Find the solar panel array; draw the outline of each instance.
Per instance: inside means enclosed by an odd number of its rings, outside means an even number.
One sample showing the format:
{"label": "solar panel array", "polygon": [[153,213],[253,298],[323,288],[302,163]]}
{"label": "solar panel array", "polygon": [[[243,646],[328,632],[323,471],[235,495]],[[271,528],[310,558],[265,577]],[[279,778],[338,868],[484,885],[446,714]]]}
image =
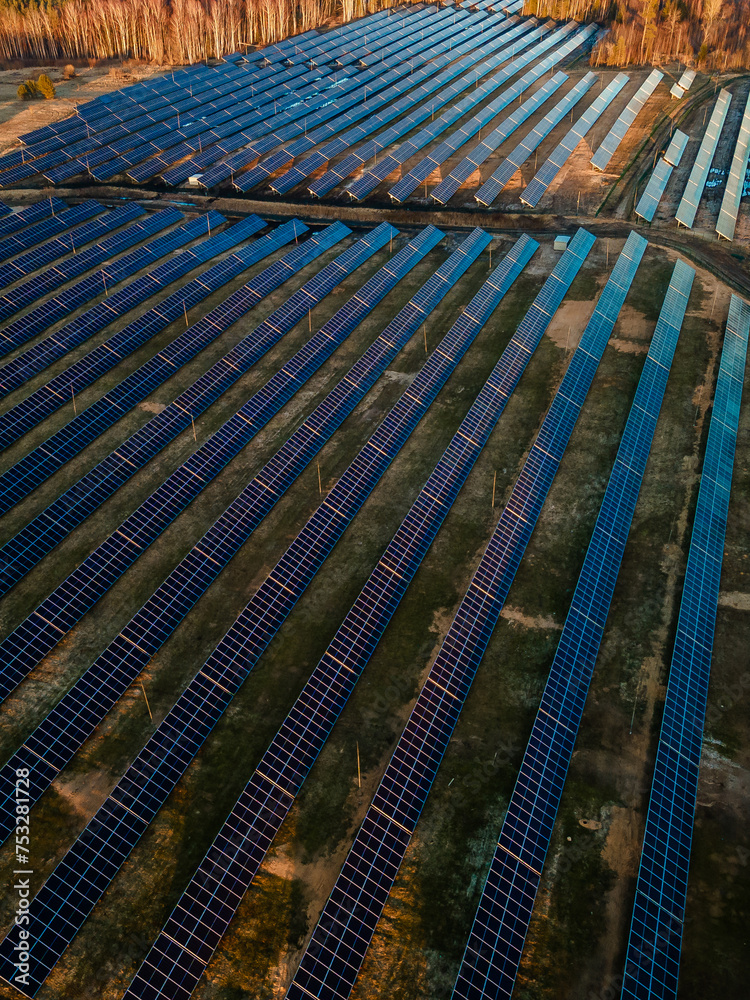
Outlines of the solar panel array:
{"label": "solar panel array", "polygon": [[635,209],[635,213],[651,223],[675,166],[679,164],[683,152],[688,142],[688,136],[678,130],[676,130],[668,149],[663,157],[659,160]]}
{"label": "solar panel array", "polygon": [[[530,30],[530,25],[504,22],[490,23],[488,31],[482,31],[481,62],[477,63],[477,29],[472,25],[465,33],[467,40],[458,46],[453,44],[460,39],[449,38],[449,50],[431,62],[418,76],[425,78],[418,88],[413,86],[417,82],[417,73],[408,79],[412,87],[403,97],[380,113],[369,116],[366,121],[327,144],[274,179],[271,188],[278,193],[285,193],[328,162],[334,156],[348,149],[361,139],[375,132],[394,118],[399,120],[386,132],[351,154],[321,177],[316,179],[310,187],[312,193],[319,196],[326,192],[391,142],[428,118],[477,80],[479,75],[491,68],[491,61],[484,58],[498,49],[506,50],[508,41]],[[276,156],[255,168],[270,175],[275,166]],[[436,94],[432,99],[423,103],[430,94]],[[410,108],[415,108],[410,114],[403,114]]]}
{"label": "solar panel array", "polygon": [[499,418],[528,361],[593,242],[591,235],[580,230],[540,293],[451,442],[303,690],[145,960],[126,995],[143,998],[179,987],[187,993],[194,987],[234,914],[325,740],[477,458]]}
{"label": "solar panel array", "polygon": [[452,995],[463,1000],[511,997],[565,781],[646,466],[695,271],[680,260],[676,263],[606,490],[508,807]]}
{"label": "solar panel array", "polygon": [[[293,295],[266,320],[160,412],[28,523],[0,549],[0,593],[4,593],[48,552],[182,431],[243,374],[325,296],[391,238],[393,230],[385,223],[324,268]],[[341,223],[335,223],[296,247],[267,270],[260,283],[254,280],[241,287],[199,321],[214,328],[227,329],[257,304],[261,288],[265,291],[316,259],[351,232]],[[9,650],[3,643],[11,668],[0,683],[0,692],[7,692],[9,684],[18,682],[21,676],[13,651],[23,647],[23,641],[15,634]],[[25,668],[32,666],[38,651],[34,648],[34,655],[24,655]]]}
{"label": "solar panel array", "polygon": [[[518,34],[523,35],[512,48],[519,49],[529,44],[535,35],[534,31],[529,32],[527,24],[523,23],[519,27],[518,33],[514,30],[502,36],[504,44],[501,51],[505,53],[505,57],[501,60],[497,55],[493,61],[506,61],[510,38]],[[242,190],[248,190],[257,183],[259,179],[264,179],[271,165],[267,164],[260,173],[252,170],[248,176],[243,175],[235,180],[235,186]],[[295,143],[293,148],[297,151],[304,152],[315,144],[309,140],[315,138],[316,142],[328,138],[328,127],[324,130],[319,130],[311,135],[305,144]],[[409,88],[413,77],[419,82],[434,75],[432,64],[428,64],[418,74],[414,74],[404,81],[400,89],[405,90]],[[360,119],[370,112],[362,105],[355,110],[348,112],[344,119],[333,131],[337,131],[341,126]],[[450,48],[454,37],[449,33],[442,46],[443,54],[448,46],[446,62],[450,62],[452,54]],[[473,39],[473,43],[476,44],[476,28],[465,32],[463,36],[459,36],[458,42],[463,38]],[[289,161],[288,150],[280,161],[274,158],[272,162],[281,166]],[[477,102],[477,96],[473,95],[464,99],[472,106]],[[455,120],[455,112],[451,111],[454,115],[450,120]],[[372,105],[372,101],[368,101],[367,105]],[[486,67],[481,69],[486,73]]]}
{"label": "solar panel array", "polygon": [[447,203],[460,187],[502,143],[550,97],[569,78],[560,71],[544,84],[514,112],[510,115],[485,138],[478,143],[474,150],[457,165],[431,192],[432,199],[442,204]]}
{"label": "solar panel array", "polygon": [[[98,252],[87,260],[95,262],[100,248],[106,253],[106,265],[6,325],[0,334],[8,350],[19,347],[98,295],[108,296],[118,283],[207,232],[208,222],[205,217],[194,219],[113,260],[110,256],[182,219],[182,213],[175,209],[163,209],[91,248]],[[74,336],[69,339],[53,334],[0,368],[0,397],[21,385],[57,357],[62,356],[79,341]],[[87,259],[87,251],[83,251],[0,296],[0,307],[14,305],[17,310],[39,298],[48,282],[48,273],[54,278],[56,274],[76,275],[78,259]],[[74,332],[67,326],[65,332]]]}
{"label": "solar panel array", "polygon": [[[56,628],[55,642],[74,623],[163,529],[296,392],[371,311],[443,237],[439,231],[429,226],[389,261],[275,375],[243,405],[235,415],[174,473],[77,568],[47,604],[35,612],[37,633],[44,636]],[[283,468],[278,493],[272,494],[262,479],[254,478],[82,677],[59,702],[16,755],[28,759],[31,774],[29,796],[34,801],[141,670],[157,650],[262,519],[306,463],[296,466],[297,452],[292,452]],[[313,454],[325,441],[309,430]],[[3,778],[12,771],[0,769],[0,797],[3,793]]]}
{"label": "solar panel array", "polygon": [[600,170],[605,170],[623,139],[648,100],[653,94],[664,75],[660,70],[653,70],[629,102],[591,159],[591,163],[594,168]]}
{"label": "solar panel array", "polygon": [[389,190],[389,195],[393,201],[403,201],[437,168],[496,115],[516,99],[534,82],[540,79],[542,75],[576,49],[590,41],[598,30],[593,24],[576,31],[574,22],[566,25],[544,40],[493,79],[498,84],[510,78],[512,66],[514,74],[538,57],[541,53],[554,46],[553,52],[538,63],[513,85],[503,90],[499,96],[485,106],[467,122],[431,151]]}
{"label": "solar panel array", "polygon": [[540,199],[580,142],[629,80],[627,74],[619,73],[596,98],[561,141],[520,196],[522,203],[534,208]]}
{"label": "solar panel array", "polygon": [[750,94],[749,92],[734,152],[732,162],[716,227],[716,232],[722,237],[728,240],[733,240],[750,154]]}
{"label": "solar panel array", "polygon": [[509,181],[557,124],[566,116],[591,87],[597,78],[594,73],[589,72],[581,79],[522,141],[507,157],[475,194],[475,198],[481,205],[491,206]]}
{"label": "solar panel array", "polygon": [[435,660],[305,952],[287,995],[290,1000],[349,996],[471,684],[555,474],[620,309],[647,243],[639,235],[631,233],[565,374],[487,548]]}
{"label": "solar panel array", "polygon": [[[85,241],[81,238],[76,239],[80,230],[69,233],[70,229],[104,212],[104,207],[92,199],[80,205],[69,208],[51,217],[42,219],[14,234],[0,239],[0,262],[7,261],[11,258],[28,250],[44,240],[49,240],[35,250],[40,256],[40,262],[47,262],[48,256],[54,249],[58,252],[51,259],[71,252],[74,246],[80,247]],[[2,287],[28,272],[21,271],[15,276],[6,277],[0,269]],[[59,234],[66,234],[62,238]]]}
{"label": "solar panel array", "polygon": [[692,228],[718,144],[732,98],[731,92],[721,89],[692,170],[675,216],[676,220],[683,225]]}
{"label": "solar panel array", "polygon": [[2,205],[2,211],[0,211],[0,237],[12,233],[32,223],[49,217],[57,212],[63,212],[67,206],[61,199],[49,197],[12,213],[7,205]]}
{"label": "solar panel array", "polygon": [[[511,56],[535,42],[530,54],[515,59],[497,74],[480,85],[478,81],[474,91],[466,96],[425,127],[389,153],[379,163],[374,165],[348,189],[349,195],[356,200],[362,200],[368,195],[391,173],[409,160],[413,155],[426,146],[455,122],[487,98],[493,91],[535,57],[531,53],[543,52],[549,45],[548,33],[550,29],[544,25],[539,25],[523,35],[511,49]],[[497,57],[499,66],[507,62],[507,54],[502,53]]]}
{"label": "solar panel array", "polygon": [[[112,369],[125,357],[171,323],[187,315],[188,310],[267,255],[297,237],[308,228],[297,220],[292,220],[247,246],[237,249],[168,296],[0,417],[0,445],[6,446],[20,437],[51,413],[70,402],[71,397]],[[0,476],[0,510],[4,511],[15,504],[121,416],[126,392],[133,398],[144,398],[171,372],[222,332],[188,328],[140,368]],[[216,254],[229,248],[265,225],[258,217],[250,217],[211,240]],[[186,268],[194,265],[187,251],[179,257]],[[158,289],[153,273],[146,277]]]}
{"label": "solar panel array", "polygon": [[679,80],[673,86],[670,91],[670,94],[677,99],[681,99],[690,88],[697,74],[695,70],[686,70],[681,76]]}
{"label": "solar panel array", "polygon": [[[121,226],[135,219],[142,220],[60,262],[55,266],[0,294],[0,320],[6,319],[43,296],[84,273],[97,265],[108,261],[120,253],[181,219],[182,215],[177,209],[167,209],[142,218],[146,213],[138,205],[122,206],[110,214],[109,227]],[[46,321],[41,329],[51,326],[56,320],[89,299],[106,290],[99,271],[99,281],[93,285],[94,290],[87,296],[83,290],[89,287],[85,280],[62,294],[67,300],[76,303],[60,313],[60,298],[46,302],[42,308],[46,313]],[[8,336],[0,330],[0,336]]]}
{"label": "solar panel array", "polygon": [[[34,947],[34,990],[44,979],[91,910],[184,769],[228,705],[243,677],[243,665],[235,663],[230,669],[217,651],[189,685],[104,805],[36,897],[29,914],[38,934]],[[463,354],[459,343],[454,358],[442,358],[425,382],[423,400],[408,408],[413,412],[412,427],[404,417],[381,436],[372,452],[375,468],[381,464],[381,474],[391,461],[379,450],[391,440],[395,455]],[[244,518],[249,495],[245,490],[244,504],[235,501],[192,553],[211,552],[215,559],[232,554],[241,543],[235,536]],[[141,670],[150,657],[143,647],[164,640],[165,619],[174,618],[174,606],[164,600],[164,586],[157,591],[159,599],[143,622],[150,622],[135,647]],[[314,547],[305,546],[305,556],[313,566],[322,557],[330,538],[330,548],[340,535],[338,511],[334,510]],[[175,600],[184,601],[190,578],[204,585],[208,566],[199,571],[196,554],[193,568],[183,559],[181,577],[174,574]],[[379,477],[373,474],[372,479],[355,479],[351,500],[352,516]],[[433,228],[423,231],[423,245],[427,249],[443,236]],[[298,564],[278,589],[293,586],[302,567]],[[411,322],[413,329],[422,324],[422,310],[413,307]],[[480,230],[472,236],[479,249],[489,240]],[[0,945],[3,966],[8,959],[9,937]],[[392,262],[405,275],[412,253],[407,253],[400,266]],[[51,916],[63,907],[66,927]],[[434,283],[434,291],[442,298],[443,276]],[[457,276],[465,270],[465,260],[457,260]],[[253,491],[261,496],[265,491],[256,479]],[[133,637],[135,618],[125,631]],[[133,658],[126,653],[121,669]],[[275,487],[283,492],[283,476]],[[229,650],[221,650],[225,660]]]}
{"label": "solar panel array", "polygon": [[712,411],[689,552],[648,809],[623,981],[622,998],[658,998],[676,998],[702,740],[727,519],[750,325],[750,304],[732,296]]}

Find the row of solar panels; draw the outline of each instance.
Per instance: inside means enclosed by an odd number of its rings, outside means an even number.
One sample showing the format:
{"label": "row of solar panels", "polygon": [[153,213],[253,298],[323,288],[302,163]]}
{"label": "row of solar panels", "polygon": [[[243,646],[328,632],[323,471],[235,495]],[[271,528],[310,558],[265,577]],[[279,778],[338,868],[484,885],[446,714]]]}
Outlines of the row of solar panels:
{"label": "row of solar panels", "polygon": [[[199,589],[202,585],[204,587],[208,585],[206,581],[208,577],[208,581],[210,583],[211,573],[213,573],[213,569],[209,567],[208,572],[206,570],[205,565],[197,574],[199,582],[198,583]],[[263,494],[267,490],[268,484],[267,482],[263,482]],[[383,234],[382,238],[386,238],[387,234]],[[68,733],[68,738],[72,738],[70,733]],[[75,704],[75,699],[72,699],[72,703]],[[37,744],[37,746],[42,746],[42,744]],[[134,540],[129,537],[131,542]],[[612,317],[612,322],[614,321],[614,317]],[[73,728],[75,732],[75,727],[73,727]],[[616,311],[614,315],[616,316]],[[131,637],[131,642],[133,641]],[[110,666],[112,665],[110,662]],[[189,604],[189,597],[188,602]],[[52,730],[55,731],[57,730]]]}

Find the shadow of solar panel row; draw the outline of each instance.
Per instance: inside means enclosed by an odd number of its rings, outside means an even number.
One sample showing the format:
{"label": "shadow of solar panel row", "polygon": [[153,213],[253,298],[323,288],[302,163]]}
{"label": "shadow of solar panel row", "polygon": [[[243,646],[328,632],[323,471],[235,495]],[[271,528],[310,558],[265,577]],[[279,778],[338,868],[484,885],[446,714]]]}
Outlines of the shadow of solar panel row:
{"label": "shadow of solar panel row", "polygon": [[[475,25],[466,30],[467,41],[451,48],[432,63],[436,71],[443,65],[449,66],[441,74],[429,77],[419,89],[405,95],[399,103],[397,114],[401,114],[409,107],[415,108],[382,133],[350,153],[334,167],[327,170],[310,184],[309,191],[316,196],[321,197],[383,149],[443,108],[492,66],[484,61],[488,56],[531,27],[529,23],[519,24],[514,20],[482,22],[479,37]],[[283,193],[325,164],[327,158],[339,151],[332,143],[330,148],[315,152],[270,185],[275,192]],[[341,137],[347,142],[343,149],[375,131],[393,117],[384,115],[377,116]],[[440,91],[423,105],[414,107],[435,90]]]}
{"label": "shadow of solar panel row", "polygon": [[[379,185],[385,178],[481,102],[517,72],[545,46],[546,40],[539,42],[551,29],[546,25],[538,25],[527,31],[527,22],[522,22],[514,36],[512,46],[505,45],[501,51],[480,67],[477,77],[507,63],[505,67],[433,121],[399,146],[360,178],[347,191],[353,199],[361,200]],[[516,53],[537,42],[527,56],[515,58]],[[510,42],[510,33],[503,41]]]}
{"label": "shadow of solar panel row", "polygon": [[[238,379],[272,346],[345,278],[387,242],[393,232],[388,225],[383,225],[339,256],[300,288],[262,323],[173,401],[31,521],[0,550],[0,592],[5,592],[69,532],[80,523],[172,440]],[[341,223],[335,223],[288,254],[284,260],[293,266],[314,259],[351,232]],[[239,289],[225,304],[237,309],[252,306],[256,298]],[[210,315],[214,323],[218,321],[220,308]],[[23,661],[34,666],[35,660],[32,655]]]}
{"label": "shadow of solar panel row", "polygon": [[[230,138],[236,149],[236,137],[241,130],[246,140],[258,140],[268,133],[277,133],[291,127],[293,121],[303,123],[290,136],[306,131],[340,111],[338,98],[358,87],[363,88],[374,78],[380,86],[363,89],[363,96],[367,99],[367,90],[378,91],[384,82],[398,81],[375,98],[378,107],[409,87],[412,80],[410,72],[414,67],[405,64],[406,60],[431,44],[433,35],[419,46],[410,45],[399,57],[398,53],[409,44],[412,30],[402,29],[398,34],[404,40],[397,46],[395,36],[388,40],[388,64],[395,67],[391,76],[380,81],[375,69],[347,78],[325,90],[311,96],[310,100],[294,104],[279,115],[265,121],[253,128],[244,128],[245,122],[238,122],[236,128],[225,127],[207,138],[211,144]],[[174,184],[177,176],[183,179],[195,172],[195,163],[185,164],[173,171],[166,171],[169,166],[192,154],[203,155],[202,137],[179,145],[166,156],[159,156],[153,161],[139,165],[128,171],[128,176],[135,180],[142,181],[158,173],[165,173],[165,183]],[[329,125],[324,138],[342,126]],[[452,28],[443,27],[441,33],[447,38]],[[434,30],[440,18],[436,18],[430,29]],[[377,65],[386,69],[385,60]],[[422,53],[421,62],[430,57]],[[210,154],[218,160],[217,150]],[[342,108],[354,102],[350,99]],[[374,105],[368,101],[368,110]],[[309,137],[305,149],[310,147]]]}
{"label": "shadow of solar panel row", "polygon": [[348,997],[351,991],[458,717],[565,449],[647,241],[631,233],[561,383],[491,539],[436,658],[298,968],[286,997],[297,1000],[311,996],[323,998]]}
{"label": "shadow of solar panel row", "polygon": [[671,176],[674,168],[678,164],[688,141],[688,136],[677,130],[664,157],[660,158],[635,209],[636,214],[651,222]]}
{"label": "shadow of solar panel row", "polygon": [[[278,193],[285,193],[341,152],[417,105],[436,90],[440,90],[466,70],[475,65],[477,59],[499,47],[501,36],[506,35],[512,26],[501,22],[494,24],[484,21],[478,24],[474,22],[459,32],[453,29],[448,37],[433,49],[436,57],[408,78],[409,92],[403,94],[404,86],[399,86],[398,91],[402,96],[379,113],[370,115],[362,124],[348,130],[285,172],[270,185]],[[303,147],[298,139],[295,151],[283,149],[259,164],[242,177],[245,190],[291,163],[294,157],[310,148],[309,142]],[[401,135],[442,106],[474,80],[473,75],[466,73],[463,85],[445,90],[436,98],[416,110],[393,126],[388,133]],[[328,184],[329,188],[343,179],[345,173]],[[383,147],[376,141],[376,148]]]}
{"label": "shadow of solar panel row", "polygon": [[535,207],[540,199],[578,145],[605,110],[628,82],[628,75],[620,72],[596,98],[561,141],[520,196],[520,200],[530,207]]}
{"label": "shadow of solar panel row", "polygon": [[689,178],[681,199],[675,218],[680,223],[688,228],[692,228],[718,144],[732,98],[731,92],[721,89]]}
{"label": "shadow of solar panel row", "polygon": [[[136,204],[118,207],[100,220],[111,230],[139,218],[143,220],[88,247],[17,286],[0,294],[0,320],[4,320],[38,299],[96,266],[111,259],[116,254],[182,218],[182,214],[175,209],[169,209],[147,216],[145,210]],[[52,299],[39,308],[47,311],[47,320],[42,329],[52,325],[56,318]],[[0,330],[0,337],[14,343],[4,332]],[[62,316],[77,306],[73,307],[58,315]],[[71,295],[75,289],[69,289],[65,294]],[[1,345],[0,353],[6,353]],[[98,288],[102,290],[101,279]],[[77,304],[84,302],[84,297]]]}
{"label": "shadow of solar panel row", "polygon": [[[221,261],[173,294],[53,379],[40,392],[29,397],[36,405],[24,411],[24,401],[9,411],[16,419],[7,431],[0,420],[0,440],[17,436],[40,421],[40,411],[53,412],[62,405],[69,405],[72,394],[95,381],[135,349],[172,323],[183,318],[188,309],[220,289],[230,280],[306,231],[307,227],[293,219]],[[32,483],[36,485],[62,466],[107,428],[118,421],[130,408],[169,378],[183,365],[222,333],[221,329],[200,321],[186,329],[153,357],[17,463],[0,478],[0,494],[16,503]]]}
{"label": "shadow of solar panel row", "polygon": [[658,70],[653,70],[641,85],[602,142],[590,161],[592,166],[596,169],[602,171],[606,168],[636,118],[663,78],[664,74]]}
{"label": "shadow of solar panel row", "polygon": [[569,79],[564,73],[558,72],[544,84],[511,115],[510,115],[483,140],[478,143],[474,150],[457,165],[431,192],[432,199],[442,204],[447,203],[463,184],[499,146],[551,96]]}
{"label": "shadow of solar panel row", "polygon": [[[80,205],[65,209],[52,217],[44,218],[30,225],[20,232],[9,235],[0,240],[0,261],[5,261],[43,241],[48,240],[93,217],[104,212],[105,208],[95,200],[89,200]],[[65,252],[70,252],[71,245],[69,241]],[[44,254],[44,246],[38,251]]]}
{"label": "shadow of solar panel row", "polygon": [[543,867],[593,672],[655,431],[664,393],[695,273],[693,269],[677,261],[642,372],[588,549],[515,785],[452,995],[463,1000],[512,996]]}
{"label": "shadow of solar panel row", "polygon": [[478,190],[474,196],[476,201],[485,206],[490,206],[520,168],[541,143],[589,90],[597,78],[594,73],[588,72],[535,127],[530,131]]}
{"label": "shadow of solar panel row", "polygon": [[747,99],[739,132],[735,147],[720,211],[715,231],[724,239],[733,240],[750,154],[750,92]]}
{"label": "shadow of solar panel row", "polygon": [[[126,994],[144,999],[158,995],[179,996],[191,992],[229,924],[303,782],[423,558],[496,423],[527,362],[594,240],[580,230],[537,298],[451,442],[294,705],[162,931]],[[233,646],[247,660],[245,637]]]}
{"label": "shadow of solar panel row", "polygon": [[724,545],[750,325],[750,304],[732,296],[719,370],[692,533],[647,816],[623,980],[622,998],[676,998],[698,778]]}
{"label": "shadow of solar panel row", "polygon": [[[69,270],[75,274],[75,264],[69,268],[66,260],[59,263],[59,258],[72,254],[77,257],[80,248],[100,239],[103,235],[117,229],[138,216],[144,214],[142,209],[132,205],[122,206],[92,219],[91,217],[102,212],[102,207],[94,202],[81,207],[76,223],[87,217],[91,220],[75,228],[0,265],[0,288],[4,288],[40,270],[46,265],[58,261],[51,270],[64,274]],[[46,280],[51,284],[56,280],[50,274]]]}
{"label": "shadow of solar panel row", "polygon": [[[386,88],[401,80],[401,92],[409,88],[415,60],[425,64],[437,53],[431,37],[410,45],[407,37],[404,42],[405,47],[398,47],[374,68],[365,70],[355,77],[340,81],[331,93],[331,101],[310,115],[303,109],[296,114],[288,114],[289,122],[258,138],[253,135],[251,130],[246,130],[221,143],[217,150],[211,150],[193,159],[193,172],[202,170],[210,163],[216,164],[198,179],[201,185],[208,188],[228,178],[232,178],[236,172],[282,143],[313,130],[318,142],[328,138],[338,130],[352,124],[379,106],[383,99],[376,97]],[[453,29],[449,26],[439,30],[439,37],[448,37]],[[225,161],[216,163],[217,158],[238,149]],[[324,129],[319,128],[331,119],[337,119]],[[310,148],[311,143],[307,142],[302,150]]]}
{"label": "shadow of solar panel row", "polygon": [[[178,469],[77,568],[34,613],[5,648],[15,647],[13,670],[21,663],[29,670],[29,654],[39,653],[51,641],[53,645],[93,604],[140,554],[282,407],[398,282],[442,237],[431,226],[376,273],[324,326],[193,455]],[[384,231],[378,226],[378,244],[385,234],[390,238],[390,226]],[[267,491],[261,489],[258,504],[268,502]],[[64,704],[58,711],[65,713]]]}
{"label": "shadow of solar panel row", "polygon": [[[111,291],[114,285],[154,262],[161,256],[207,234],[211,222],[216,226],[225,221],[219,213],[213,213],[213,218],[202,217],[196,218],[149,243],[114,261],[85,279],[70,290],[70,295],[75,297],[79,288],[97,295],[105,291],[108,299],[32,346],[0,368],[0,399],[23,384],[33,375],[44,369],[114,320],[117,315],[123,315],[137,304],[136,290],[146,299],[158,289],[149,277],[135,290],[132,283],[126,289]],[[59,298],[64,303],[71,302],[67,290],[57,297],[9,324],[1,334],[16,347],[42,332],[50,325],[47,308],[54,309]],[[189,259],[182,261],[176,257],[183,269],[192,269]]]}
{"label": "shadow of solar panel row", "polygon": [[0,213],[0,237],[9,235],[33,223],[46,219],[55,214],[66,210],[67,206],[64,201],[58,198],[49,197],[16,212],[8,213]]}
{"label": "shadow of solar panel row", "polygon": [[[101,895],[103,887],[99,874],[106,870],[108,882],[121,864],[128,847],[132,848],[223,711],[237,686],[238,677],[235,670],[228,689],[208,678],[205,671],[200,671],[180,697],[172,710],[118,785],[99,815],[116,821],[119,849],[111,856],[107,845],[99,842],[91,854],[92,842],[86,832],[58,871],[70,888],[52,887],[53,893],[62,899],[72,890],[77,898],[84,865],[93,862],[93,876],[100,889],[87,893],[87,910],[91,909]],[[200,543],[200,551],[213,551],[219,542],[218,556],[227,545],[235,548],[235,534],[247,515],[247,499],[243,505],[238,499]],[[391,453],[397,451],[413,427],[428,408],[434,395],[430,384],[424,386],[422,405],[411,402],[412,420],[404,413],[389,434],[381,434],[379,442],[385,445],[390,441]],[[349,483],[351,511],[348,517],[342,510],[340,519],[347,523],[379,477],[367,473],[367,463],[360,463],[361,476]],[[303,542],[304,549],[318,565],[333,545],[346,526],[338,523],[329,530],[325,524],[319,526],[320,543]],[[459,275],[489,239],[481,233],[474,233],[471,254],[453,254]],[[332,412],[320,421],[322,440],[326,439],[343,418]],[[353,393],[360,400],[374,381],[363,370],[360,374],[367,387],[356,385],[358,378],[352,369]],[[422,322],[427,307],[413,308],[407,321],[413,332]],[[434,295],[441,299],[452,283],[443,277],[433,281]],[[371,449],[376,466],[388,467],[390,460],[378,449]],[[126,813],[137,820],[135,824],[120,825],[122,799],[127,800]],[[51,927],[44,943],[60,950],[61,939]],[[462,352],[458,350],[455,359],[444,359],[445,377],[454,369]],[[82,923],[85,917],[84,902],[68,918]],[[308,430],[307,438],[314,454],[320,446],[315,435]],[[334,408],[350,412],[351,408],[342,398]],[[277,466],[277,485],[283,493],[284,478]],[[296,586],[300,583],[296,572],[288,578],[289,585]],[[158,772],[153,774],[152,765],[155,753],[159,759]],[[442,235],[434,230],[429,235],[432,243]],[[255,492],[267,498],[267,492],[256,484]],[[350,391],[343,380],[339,383],[346,397]],[[212,697],[211,687],[223,692],[219,698]],[[188,580],[192,574],[187,568],[184,575]],[[213,533],[216,539],[211,545],[208,540]],[[298,462],[299,458],[290,453],[293,461]],[[48,905],[41,899],[41,907]]]}
{"label": "shadow of solar panel row", "polygon": [[[58,902],[66,906],[63,932],[61,922],[54,918],[48,923],[46,915],[51,914],[44,895],[38,895],[38,909],[44,929],[39,925],[41,937],[34,952],[36,985],[44,979],[79,928],[117,869],[116,854],[120,854],[121,861],[129,837],[135,835],[131,846],[143,831],[142,821],[129,831],[123,827],[118,834],[120,850],[115,850],[115,857],[105,858],[109,846],[98,839],[97,832],[102,827],[97,817],[73,847],[46,885],[52,898],[59,897],[52,905],[57,908]],[[100,675],[98,691],[94,682],[93,667],[88,672],[89,683],[76,686],[89,704],[76,720],[69,717],[65,724],[65,730],[55,748],[49,743],[44,750],[47,759],[57,748],[69,758],[75,740],[92,731],[91,723],[106,701],[112,704],[112,694],[127,673],[134,670],[136,675],[149,659],[142,661],[143,650],[121,642],[136,627],[135,618],[98,662]],[[206,686],[216,689],[216,685],[200,673],[196,682],[191,684],[142,754],[149,757],[153,744],[165,741],[170,744],[175,734],[173,723],[175,711],[178,715],[193,704],[198,723],[205,738],[213,723],[202,726],[210,717],[211,710],[217,707],[211,691],[203,699],[202,688]],[[238,520],[244,511],[236,501],[232,506],[233,516],[223,515],[201,542],[201,549],[208,547],[208,538],[212,535],[215,554],[221,556],[224,547],[233,546]],[[143,642],[160,645],[159,635],[167,628],[163,615],[170,615],[170,608],[162,603],[154,605],[155,594],[136,619],[146,627]],[[203,558],[201,551],[195,548],[184,564],[183,587],[209,585],[205,574],[212,578],[212,565]],[[94,866],[86,880],[88,891],[85,897],[80,893],[81,883],[75,869],[81,870],[92,861]],[[182,752],[187,754],[194,735],[179,727],[186,740]],[[132,769],[120,784],[120,791],[134,787],[130,774]],[[171,579],[177,587],[177,598],[184,599],[178,575],[172,574]],[[158,808],[156,801],[157,792],[150,792],[153,808]],[[117,803],[114,811],[119,817],[123,811]],[[146,619],[145,612],[151,605],[152,615]],[[68,879],[74,880],[69,889],[64,887]],[[434,244],[434,231],[426,236]],[[67,898],[71,905],[67,907],[62,898]],[[115,660],[120,665],[114,670]],[[74,857],[80,851],[80,860]],[[136,761],[136,771],[141,769]]]}
{"label": "shadow of solar panel row", "polygon": [[565,58],[576,48],[584,44],[596,34],[597,30],[593,24],[575,32],[576,22],[569,22],[534,48],[533,55],[524,57],[517,69],[520,69],[554,45],[554,51],[531,69],[519,80],[486,105],[442,142],[426,156],[388,191],[392,200],[403,201],[424,181],[471,138],[475,135],[501,111],[506,108],[557,63]]}

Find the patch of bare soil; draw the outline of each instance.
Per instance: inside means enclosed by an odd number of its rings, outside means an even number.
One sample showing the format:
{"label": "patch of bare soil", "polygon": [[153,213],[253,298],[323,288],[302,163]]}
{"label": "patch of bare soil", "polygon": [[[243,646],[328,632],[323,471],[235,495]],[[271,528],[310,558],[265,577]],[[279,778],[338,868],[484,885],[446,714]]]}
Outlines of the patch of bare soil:
{"label": "patch of bare soil", "polygon": [[517,608],[505,606],[501,612],[501,616],[531,629],[554,630],[561,630],[563,626],[550,617],[538,616],[534,617],[523,614],[521,610]]}
{"label": "patch of bare soil", "polygon": [[719,605],[743,611],[750,611],[750,593],[734,592],[730,593],[722,592],[719,597]]}

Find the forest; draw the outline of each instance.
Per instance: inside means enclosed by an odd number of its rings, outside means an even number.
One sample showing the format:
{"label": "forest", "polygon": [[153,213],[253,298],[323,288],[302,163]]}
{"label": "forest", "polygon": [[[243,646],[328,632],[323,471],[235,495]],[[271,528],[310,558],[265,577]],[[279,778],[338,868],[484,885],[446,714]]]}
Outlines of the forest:
{"label": "forest", "polygon": [[[140,59],[162,65],[186,64],[232,52],[249,45],[264,45],[292,34],[342,20],[346,21],[394,4],[396,0],[4,0],[0,5],[0,59],[42,63],[58,60]],[[596,21],[609,29],[591,53],[592,65],[621,66],[677,62],[709,72],[750,68],[750,0],[527,0],[524,13],[545,18]]]}

